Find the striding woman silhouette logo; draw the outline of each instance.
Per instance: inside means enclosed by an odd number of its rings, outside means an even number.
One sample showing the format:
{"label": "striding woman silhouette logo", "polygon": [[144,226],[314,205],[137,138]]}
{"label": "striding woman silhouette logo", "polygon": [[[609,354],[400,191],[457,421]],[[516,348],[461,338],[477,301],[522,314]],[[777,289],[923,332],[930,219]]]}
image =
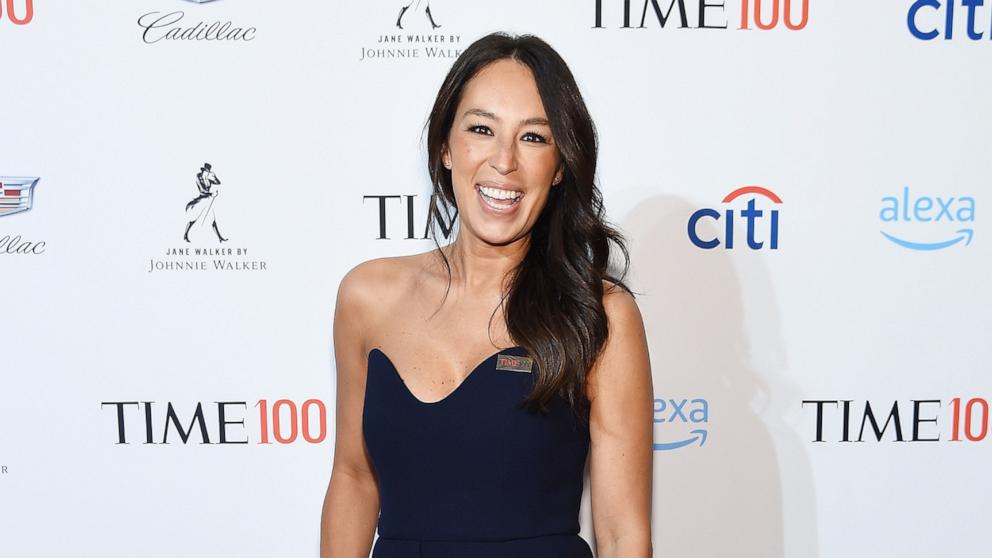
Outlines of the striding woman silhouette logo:
{"label": "striding woman silhouette logo", "polygon": [[407,11],[412,8],[414,12],[420,11],[421,5],[423,5],[423,11],[434,29],[441,27],[434,20],[431,13],[429,0],[412,0],[401,8],[399,14],[396,24],[398,28],[403,29],[402,21]]}
{"label": "striding woman silhouette logo", "polygon": [[[220,233],[217,225],[215,209],[215,202],[220,193],[218,187],[221,183],[209,163],[205,163],[196,175],[195,183],[200,194],[186,205],[187,213],[194,216],[188,223],[184,235],[184,241],[190,242],[188,235],[193,225],[199,223],[201,227],[209,221],[220,242],[228,241]],[[193,213],[189,213],[192,209]]]}

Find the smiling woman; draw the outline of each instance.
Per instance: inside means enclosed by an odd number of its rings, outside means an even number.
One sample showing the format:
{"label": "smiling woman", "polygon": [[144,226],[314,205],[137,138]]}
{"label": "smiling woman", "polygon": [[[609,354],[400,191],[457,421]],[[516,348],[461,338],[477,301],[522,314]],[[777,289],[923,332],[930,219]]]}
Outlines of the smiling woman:
{"label": "smiling woman", "polygon": [[[337,427],[333,468],[322,514],[321,557],[365,557],[371,548],[373,558],[457,557],[592,558],[591,546],[580,536],[578,516],[588,458],[598,557],[650,557],[651,430],[654,399],[643,322],[630,290],[623,282],[629,260],[623,236],[606,223],[601,194],[594,182],[597,152],[595,128],[570,70],[557,52],[540,38],[496,33],[477,40],[458,58],[441,85],[428,124],[428,161],[436,205],[429,213],[429,227],[438,248],[427,253],[366,261],[347,273],[338,289],[334,334],[337,373]],[[438,243],[435,218],[457,209],[456,240],[443,247]],[[622,256],[623,270],[617,277],[608,269],[613,253]]]}
{"label": "smiling woman", "polygon": [[[494,232],[508,234],[520,233],[520,227],[530,230],[538,214],[535,210],[544,206],[550,188],[528,188],[524,185],[557,185],[561,180],[563,170],[547,118],[543,116],[526,117],[517,121],[507,120],[492,111],[479,108],[503,105],[507,117],[518,114],[544,114],[530,68],[513,60],[505,59],[493,63],[481,70],[466,88],[455,115],[455,122],[445,146],[441,148],[444,167],[452,172],[452,181],[472,186],[472,192],[454,191],[455,205],[461,212],[461,226],[475,229],[492,223]],[[502,227],[499,221],[488,221],[476,215],[476,209],[503,218],[512,217],[528,193],[529,220],[522,221],[517,229]],[[505,87],[529,94],[500,99]],[[507,176],[519,170],[512,179]]]}

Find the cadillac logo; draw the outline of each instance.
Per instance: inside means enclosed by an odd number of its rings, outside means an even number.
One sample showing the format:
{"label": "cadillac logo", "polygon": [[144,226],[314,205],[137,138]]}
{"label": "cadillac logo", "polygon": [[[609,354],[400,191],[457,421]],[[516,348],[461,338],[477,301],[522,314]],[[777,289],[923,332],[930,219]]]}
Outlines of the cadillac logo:
{"label": "cadillac logo", "polygon": [[0,177],[0,217],[30,210],[32,206],[33,198],[33,191],[40,178],[36,177]]}

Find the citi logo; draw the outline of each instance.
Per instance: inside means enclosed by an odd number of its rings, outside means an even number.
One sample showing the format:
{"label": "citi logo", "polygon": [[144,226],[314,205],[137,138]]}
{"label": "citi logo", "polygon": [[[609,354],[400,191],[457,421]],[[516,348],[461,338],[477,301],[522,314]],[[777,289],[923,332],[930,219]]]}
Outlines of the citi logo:
{"label": "citi logo", "polygon": [[[965,30],[969,39],[973,41],[982,40],[986,29],[992,29],[985,25],[992,17],[989,13],[980,14],[986,0],[915,0],[910,6],[907,17],[907,25],[911,34],[918,39],[927,41],[936,39],[942,35],[944,40],[952,40],[954,36],[954,27],[956,19],[956,8],[960,3],[960,9],[957,16],[965,21]],[[989,30],[989,39],[992,39],[992,30]]]}
{"label": "citi logo", "polygon": [[[708,433],[707,429],[708,421],[708,402],[704,399],[654,399],[654,424],[659,425],[665,425],[664,429],[666,437],[677,438],[671,441],[653,442],[654,451],[670,451],[697,444],[701,447],[705,444]],[[671,434],[672,430],[682,432],[677,435]]]}
{"label": "citi logo", "polygon": [[[975,199],[969,196],[957,197],[917,196],[910,193],[910,188],[905,186],[900,196],[882,197],[882,208],[880,212],[880,220],[888,231],[880,230],[882,236],[898,246],[914,250],[925,251],[942,250],[956,245],[969,246],[974,233],[973,225],[975,218]],[[941,228],[945,231],[935,240],[921,238],[923,230],[931,231],[935,228]]]}
{"label": "citi logo", "polygon": [[[746,186],[733,191],[723,198],[722,204],[729,205],[739,198],[748,196],[745,209],[736,209],[732,207],[725,207],[722,213],[716,209],[704,208],[697,211],[690,216],[687,228],[688,237],[695,246],[704,249],[713,249],[722,245],[725,249],[735,249],[735,229],[743,223],[747,248],[754,250],[766,249],[777,250],[779,242],[779,210],[773,207],[783,204],[781,198],[773,192],[760,186]],[[722,237],[705,238],[699,229],[700,221],[705,219],[716,225],[723,219],[723,232]],[[774,204],[772,209],[758,209],[758,201],[762,197]]]}
{"label": "citi logo", "polygon": [[[26,25],[33,20],[33,0],[0,0],[0,22],[5,18],[15,25]],[[17,5],[22,4],[22,8]]]}

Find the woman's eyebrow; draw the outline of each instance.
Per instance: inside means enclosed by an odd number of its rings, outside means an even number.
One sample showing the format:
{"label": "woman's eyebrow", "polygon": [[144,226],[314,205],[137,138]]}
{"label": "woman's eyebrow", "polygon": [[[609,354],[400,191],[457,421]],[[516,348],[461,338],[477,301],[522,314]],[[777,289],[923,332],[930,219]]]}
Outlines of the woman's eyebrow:
{"label": "woman's eyebrow", "polygon": [[[499,122],[501,119],[492,112],[477,108],[473,108],[466,110],[463,116],[474,115],[481,117],[488,118]],[[521,120],[521,124],[526,125],[540,125],[549,126],[549,122],[547,118],[541,117],[531,117],[526,119]]]}

